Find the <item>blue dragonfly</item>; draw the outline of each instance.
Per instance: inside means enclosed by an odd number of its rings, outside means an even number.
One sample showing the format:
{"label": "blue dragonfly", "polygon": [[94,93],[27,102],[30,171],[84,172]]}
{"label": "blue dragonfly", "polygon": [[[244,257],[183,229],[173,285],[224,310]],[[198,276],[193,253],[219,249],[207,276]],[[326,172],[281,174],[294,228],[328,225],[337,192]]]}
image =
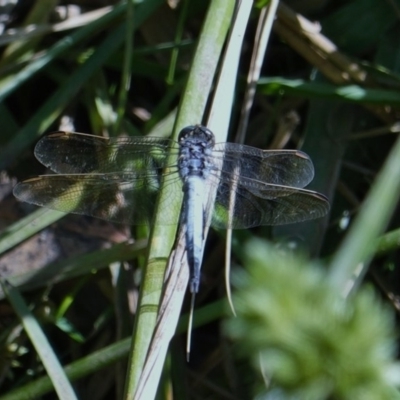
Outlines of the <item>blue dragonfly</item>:
{"label": "blue dragonfly", "polygon": [[[323,217],[329,210],[329,203],[326,197],[316,192],[303,189],[313,179],[314,169],[310,158],[303,152],[296,150],[265,150],[234,143],[216,143],[213,133],[205,126],[195,125],[182,128],[177,142],[170,139],[150,137],[129,137],[107,138],[72,132],[56,132],[43,137],[35,146],[35,156],[44,165],[56,173],[26,180],[16,185],[13,192],[19,200],[56,210],[86,215],[120,223],[138,225],[151,224],[163,177],[171,173],[169,184],[174,185],[158,204],[161,224],[175,224],[177,212],[181,212],[181,223],[186,225],[186,247],[191,274],[189,288],[194,295],[199,288],[203,238],[206,227],[244,229],[261,225],[276,225],[293,223]],[[176,197],[182,198],[183,189],[183,205],[181,210],[173,209]],[[172,151],[176,156],[177,162],[172,165],[168,164],[168,156]]]}

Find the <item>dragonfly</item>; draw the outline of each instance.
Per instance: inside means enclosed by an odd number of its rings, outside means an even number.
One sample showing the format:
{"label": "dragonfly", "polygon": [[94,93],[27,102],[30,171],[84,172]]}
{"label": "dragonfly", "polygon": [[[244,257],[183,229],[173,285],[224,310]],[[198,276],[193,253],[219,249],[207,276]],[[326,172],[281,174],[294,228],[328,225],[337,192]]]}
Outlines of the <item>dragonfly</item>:
{"label": "dragonfly", "polygon": [[[294,223],[322,217],[329,212],[329,201],[324,195],[304,188],[314,178],[314,167],[309,156],[298,150],[263,150],[245,145],[226,142],[216,144],[214,135],[206,126],[192,125],[181,129],[177,142],[171,139],[151,137],[124,137],[108,138],[73,132],[56,132],[43,137],[37,144],[34,152],[37,160],[57,174],[43,175],[18,183],[13,190],[14,195],[21,201],[69,213],[82,214],[120,223],[136,225],[151,224],[157,206],[160,214],[157,220],[159,224],[177,224],[176,215],[181,214],[180,222],[186,225],[186,248],[190,272],[189,290],[194,294],[199,290],[202,245],[206,228],[210,225],[216,228],[245,229],[261,225],[277,225]],[[167,195],[157,199],[164,179],[171,185]],[[176,162],[171,163],[170,154],[175,155]],[[178,201],[183,191],[183,202]]]}

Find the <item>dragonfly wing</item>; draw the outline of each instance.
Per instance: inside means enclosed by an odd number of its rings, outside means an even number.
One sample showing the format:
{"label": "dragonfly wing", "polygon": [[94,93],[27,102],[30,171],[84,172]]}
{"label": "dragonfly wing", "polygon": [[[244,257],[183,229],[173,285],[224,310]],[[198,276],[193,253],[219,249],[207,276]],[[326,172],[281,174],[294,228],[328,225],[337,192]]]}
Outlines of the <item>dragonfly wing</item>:
{"label": "dragonfly wing", "polygon": [[232,143],[219,143],[215,145],[213,153],[217,165],[219,164],[223,172],[228,175],[235,173],[242,177],[257,180],[274,184],[300,188],[304,187],[310,183],[314,176],[314,168],[311,159],[303,152],[296,150],[263,150],[248,146]]}
{"label": "dragonfly wing", "polygon": [[[159,176],[141,176],[125,173],[127,174],[98,174],[56,175],[44,175],[17,184],[14,189],[14,194],[19,200],[65,212],[87,215],[115,222],[137,225],[147,224],[151,222],[155,211],[157,196],[160,185]],[[179,187],[171,187],[170,197],[165,199],[165,204],[159,205],[163,211],[163,218],[160,222],[164,224],[176,224],[176,216],[180,210],[173,210],[170,205],[174,203],[171,198],[181,191],[181,185],[178,178],[170,183]]]}
{"label": "dragonfly wing", "polygon": [[128,137],[110,138],[70,132],[56,132],[42,138],[35,147],[35,156],[41,163],[55,172],[61,174],[96,173],[129,172],[133,170],[137,173],[146,174],[148,169],[163,169],[166,165],[166,160],[169,148],[174,142],[168,139],[145,137]]}
{"label": "dragonfly wing", "polygon": [[242,229],[262,225],[279,225],[299,222],[322,217],[329,211],[329,203],[326,197],[316,192],[298,188],[275,185],[240,177],[238,181],[225,179],[220,181],[217,191],[211,225],[218,228],[225,228]]}

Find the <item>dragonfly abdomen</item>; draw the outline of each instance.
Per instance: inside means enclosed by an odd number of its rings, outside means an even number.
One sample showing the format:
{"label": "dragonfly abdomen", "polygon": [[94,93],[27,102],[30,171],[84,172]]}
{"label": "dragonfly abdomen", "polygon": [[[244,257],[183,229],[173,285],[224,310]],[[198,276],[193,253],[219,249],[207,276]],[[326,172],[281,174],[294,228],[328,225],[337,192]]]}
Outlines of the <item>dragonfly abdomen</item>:
{"label": "dragonfly abdomen", "polygon": [[201,265],[204,234],[205,216],[204,204],[207,197],[207,186],[206,181],[213,167],[212,158],[212,151],[215,143],[214,136],[211,131],[201,125],[185,127],[180,133],[179,138],[179,146],[180,144],[178,167],[180,176],[183,182],[184,200],[184,215],[183,220],[186,226],[186,241],[189,266],[191,270],[190,287],[190,291],[195,294],[198,291],[200,278],[200,269]]}

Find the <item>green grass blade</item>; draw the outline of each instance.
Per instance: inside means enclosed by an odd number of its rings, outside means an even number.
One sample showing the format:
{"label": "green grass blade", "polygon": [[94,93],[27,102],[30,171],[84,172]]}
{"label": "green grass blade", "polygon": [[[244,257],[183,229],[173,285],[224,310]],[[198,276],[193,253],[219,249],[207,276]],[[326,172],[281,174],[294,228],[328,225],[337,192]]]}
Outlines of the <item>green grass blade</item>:
{"label": "green grass blade", "polygon": [[[116,363],[126,358],[129,353],[131,338],[126,338],[103,348],[64,367],[64,371],[70,381],[75,381]],[[53,386],[49,377],[45,376],[23,386],[4,395],[0,396],[0,400],[29,400],[43,395],[52,391]],[[221,300],[205,306],[197,310],[198,314],[197,323],[203,324],[210,323],[216,320],[226,313],[226,303]],[[184,332],[187,327],[188,316],[184,315],[180,320],[177,330],[179,332]]]}
{"label": "green grass blade", "polygon": [[0,254],[6,251],[30,237],[66,215],[65,213],[60,212],[43,208],[39,208],[34,212],[19,220],[1,232],[0,237]]}
{"label": "green grass blade", "polygon": [[22,297],[17,290],[10,285],[6,280],[2,279],[1,278],[0,283],[15,311],[18,315],[27,333],[49,376],[60,399],[77,399],[73,389],[47,339],[38,323],[25,303]]}
{"label": "green grass blade", "polygon": [[126,105],[131,78],[131,69],[133,49],[133,35],[135,26],[134,21],[134,1],[130,0],[127,5],[126,21],[125,46],[123,65],[119,93],[118,92],[117,117],[113,131],[115,135],[116,134],[120,133],[122,123],[125,112]]}
{"label": "green grass blade", "polygon": [[127,4],[122,4],[117,6],[109,13],[80,29],[74,33],[58,42],[43,55],[32,62],[16,74],[6,79],[0,86],[0,101],[4,100],[5,98],[22,84],[64,52],[92,34],[95,31],[110,23],[114,19],[121,15],[125,10]]}
{"label": "green grass blade", "polygon": [[396,229],[396,230],[388,232],[380,237],[378,239],[376,243],[376,250],[375,255],[379,256],[382,255],[389,253],[394,250],[398,249],[400,245],[400,229]]}
{"label": "green grass blade", "polygon": [[[184,126],[201,122],[211,86],[232,13],[233,1],[229,2],[222,0],[213,0],[210,6],[201,35],[178,114],[173,135],[176,139],[179,132]],[[171,251],[176,232],[176,227],[157,225],[157,215],[155,221],[155,228],[152,234],[146,275],[144,280],[141,294],[139,314],[136,323],[126,389],[126,398],[133,398],[141,375],[156,322],[158,306],[163,285],[165,265]],[[168,190],[174,190],[174,185],[166,185]],[[153,379],[151,380],[154,392],[156,390]],[[160,196],[169,195],[164,190]],[[178,214],[175,219],[178,223]],[[160,214],[165,210],[159,210]],[[172,163],[177,160],[170,160]]]}
{"label": "green grass blade", "polygon": [[[65,367],[65,373],[71,381],[73,381],[100,370],[121,360],[127,355],[130,343],[130,339],[125,339],[93,353],[76,361]],[[29,383],[5,395],[0,396],[0,400],[27,400],[41,396],[52,391],[52,384],[49,377],[43,377],[31,383]]]}
{"label": "green grass blade", "polygon": [[330,278],[338,287],[344,295],[348,295],[352,290],[356,289],[361,282],[368,268],[368,264],[372,257],[375,249],[374,242],[383,232],[387,225],[398,202],[400,190],[400,181],[398,178],[400,175],[400,139],[398,138],[389,155],[381,171],[376,178],[368,196],[364,202],[356,219],[350,229],[343,243],[336,253],[332,261],[330,269]]}
{"label": "green grass blade", "polygon": [[[140,240],[133,243],[119,243],[109,248],[95,251],[70,257],[68,259],[51,263],[39,270],[30,270],[24,273],[7,277],[8,280],[15,286],[20,287],[25,290],[42,287],[49,283],[55,284],[78,276],[82,276],[86,274],[90,274],[93,270],[98,270],[108,267],[111,263],[119,261],[120,262],[132,260],[144,252],[147,247],[147,240]],[[0,299],[5,296],[0,290]]]}
{"label": "green grass blade", "polygon": [[[69,77],[61,88],[51,96],[29,121],[5,147],[0,154],[0,167],[3,168],[14,160],[22,150],[35,141],[42,132],[49,128],[49,127],[61,113],[65,106],[94,73],[110,56],[115,51],[125,38],[125,24],[122,24],[110,34],[83,65]],[[147,2],[141,7],[137,7],[135,17],[135,27],[139,26],[145,19],[161,2],[161,0],[152,0]]]}
{"label": "green grass blade", "polygon": [[320,83],[311,83],[300,79],[292,80],[275,77],[272,78],[263,78],[259,80],[259,85],[263,93],[270,95],[277,94],[284,92],[291,95],[295,95],[307,98],[327,99],[366,104],[390,104],[393,106],[400,106],[400,96],[398,92],[390,90],[364,88],[357,85],[335,86],[335,85]]}

